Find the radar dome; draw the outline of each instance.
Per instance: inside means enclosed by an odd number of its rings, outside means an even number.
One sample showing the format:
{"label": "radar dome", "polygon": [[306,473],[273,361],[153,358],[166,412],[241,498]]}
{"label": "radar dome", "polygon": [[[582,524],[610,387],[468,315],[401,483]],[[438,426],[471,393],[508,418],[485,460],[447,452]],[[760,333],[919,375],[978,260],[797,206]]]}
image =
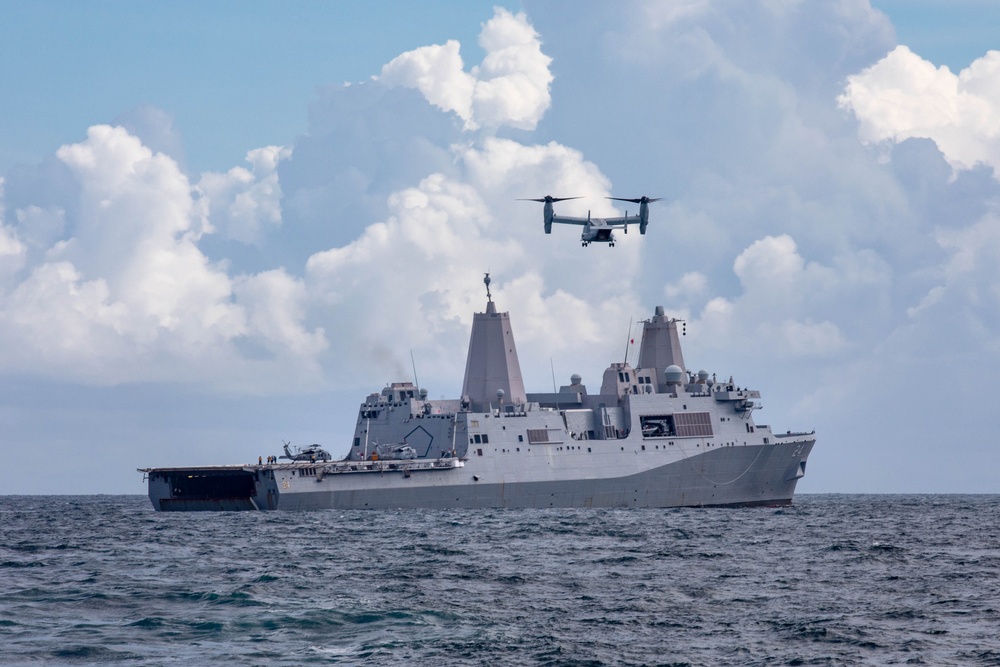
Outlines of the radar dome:
{"label": "radar dome", "polygon": [[699,381],[704,382],[708,381],[709,376],[709,372],[703,369],[698,372],[698,377]]}
{"label": "radar dome", "polygon": [[573,374],[570,379],[571,383],[571,384],[576,385],[580,384],[582,380],[582,377],[578,374]]}
{"label": "radar dome", "polygon": [[665,381],[669,384],[679,384],[683,382],[684,378],[684,371],[678,366],[672,364],[665,369]]}

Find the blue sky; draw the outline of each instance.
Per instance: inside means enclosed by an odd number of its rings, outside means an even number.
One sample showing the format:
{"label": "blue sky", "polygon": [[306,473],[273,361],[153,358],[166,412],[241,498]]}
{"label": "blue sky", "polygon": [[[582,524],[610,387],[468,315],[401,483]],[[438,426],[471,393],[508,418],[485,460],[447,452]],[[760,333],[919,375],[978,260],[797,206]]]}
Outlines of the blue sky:
{"label": "blue sky", "polygon": [[149,104],[168,111],[185,136],[185,149],[191,170],[224,170],[241,161],[249,146],[290,143],[307,128],[306,109],[318,86],[366,80],[398,53],[456,38],[474,55],[480,24],[488,18],[493,6],[519,7],[517,3],[482,3],[451,0],[416,3],[375,0],[371,2],[297,2],[290,6],[278,2],[146,3],[128,2],[5,2],[0,3],[5,21],[0,26],[0,77],[15,92],[0,99],[0,116],[20,128],[0,146],[0,167],[24,160],[35,161],[56,146],[79,139],[81,127],[109,122],[136,105]]}
{"label": "blue sky", "polygon": [[[358,401],[387,382],[410,378],[410,349],[433,396],[453,396],[459,388],[471,313],[482,308],[481,271],[493,270],[495,298],[510,311],[529,392],[577,371],[592,385],[619,352],[623,328],[658,305],[688,320],[687,362],[762,390],[766,407],[757,419],[784,429],[816,428],[820,439],[800,490],[818,492],[997,492],[1000,463],[986,387],[1000,371],[1000,138],[1000,7],[995,3],[886,0],[825,3],[630,2],[626,7],[594,2],[256,3],[0,2],[0,124],[0,417],[7,474],[0,493],[143,493],[139,466],[238,462],[275,452],[282,439],[345,451]],[[615,211],[603,196],[659,196],[649,234],[583,250],[569,229],[541,235],[540,212],[516,197],[585,195],[564,209],[568,214]]]}

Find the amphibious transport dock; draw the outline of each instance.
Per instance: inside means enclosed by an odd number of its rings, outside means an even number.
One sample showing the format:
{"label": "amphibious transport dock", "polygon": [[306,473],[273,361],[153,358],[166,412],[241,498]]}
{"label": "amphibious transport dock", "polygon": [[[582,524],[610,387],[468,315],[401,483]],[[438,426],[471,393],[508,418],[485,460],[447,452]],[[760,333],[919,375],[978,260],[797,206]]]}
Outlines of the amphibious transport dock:
{"label": "amphibious transport dock", "polygon": [[752,419],[760,405],[760,393],[702,371],[690,372],[683,361],[677,320],[667,317],[661,307],[645,322],[636,363],[615,362],[605,370],[599,393],[590,393],[577,374],[556,393],[525,392],[508,312],[498,312],[490,295],[488,275],[486,311],[474,316],[461,398],[433,400],[411,382],[398,382],[368,396],[360,406],[348,455],[337,462],[317,446],[258,464],[144,469],[153,508],[160,511],[355,509],[404,508],[765,506],[789,505],[815,441],[815,432],[778,433]]}

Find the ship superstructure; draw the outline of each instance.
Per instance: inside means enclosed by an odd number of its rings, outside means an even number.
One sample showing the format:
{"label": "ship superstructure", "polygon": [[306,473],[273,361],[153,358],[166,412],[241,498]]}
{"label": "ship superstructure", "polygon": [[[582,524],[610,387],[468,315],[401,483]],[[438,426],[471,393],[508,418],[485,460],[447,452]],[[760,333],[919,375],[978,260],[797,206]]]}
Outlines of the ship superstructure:
{"label": "ship superstructure", "polygon": [[768,426],[754,423],[753,412],[760,407],[760,392],[720,381],[705,371],[692,372],[684,365],[677,320],[667,316],[661,306],[644,322],[636,366],[615,361],[604,372],[599,393],[590,393],[577,374],[555,393],[525,393],[509,313],[496,311],[487,280],[487,310],[474,315],[462,394],[456,399],[430,400],[426,391],[407,381],[396,382],[368,396],[359,407],[348,455],[341,461],[299,460],[252,465],[141,469],[148,477],[150,498],[156,510],[221,510],[530,507],[643,507],[789,505],[815,440],[815,432],[776,433]]}

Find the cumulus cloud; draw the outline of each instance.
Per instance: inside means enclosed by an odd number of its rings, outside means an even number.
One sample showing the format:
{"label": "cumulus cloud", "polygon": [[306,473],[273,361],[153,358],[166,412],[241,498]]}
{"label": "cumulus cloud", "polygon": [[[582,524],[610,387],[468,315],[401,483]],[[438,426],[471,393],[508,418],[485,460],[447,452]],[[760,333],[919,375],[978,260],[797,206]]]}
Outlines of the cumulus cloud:
{"label": "cumulus cloud", "polygon": [[936,232],[936,240],[949,255],[942,272],[942,284],[931,289],[927,295],[911,312],[912,317],[926,310],[933,310],[937,316],[964,321],[980,342],[988,341],[989,350],[1000,351],[1000,286],[1000,216],[995,210],[989,212],[975,223],[962,229],[942,228]]}
{"label": "cumulus cloud", "polygon": [[400,55],[382,68],[380,81],[389,86],[403,86],[420,90],[430,103],[446,111],[454,112],[462,119],[466,130],[507,126],[522,129],[533,129],[551,103],[549,88],[553,78],[548,69],[551,59],[542,52],[539,37],[524,13],[513,14],[499,7],[493,17],[484,26],[478,42],[487,53],[481,65],[465,72],[458,41],[451,40],[442,45],[425,46]]}
{"label": "cumulus cloud", "polygon": [[390,87],[398,85],[414,88],[420,91],[430,103],[446,111],[453,111],[468,124],[474,126],[472,119],[472,98],[475,85],[475,78],[463,70],[464,65],[459,52],[460,44],[454,40],[450,40],[443,45],[424,46],[398,56],[382,68],[381,81]]}
{"label": "cumulus cloud", "polygon": [[[799,252],[795,241],[788,235],[758,239],[738,255],[733,264],[733,271],[739,279],[744,293],[734,298],[713,297],[705,306],[699,316],[699,323],[714,343],[721,346],[731,345],[734,337],[775,358],[831,356],[839,352],[849,343],[840,326],[824,317],[823,309],[814,309],[813,302],[822,302],[845,291],[845,286],[859,279],[858,274],[843,274],[814,262],[807,262]],[[879,275],[862,277],[859,281],[870,287],[878,284]]]}
{"label": "cumulus cloud", "polygon": [[702,273],[694,271],[683,274],[679,280],[669,283],[664,286],[664,293],[667,298],[671,300],[676,300],[697,297],[704,293],[708,285],[708,278]]}
{"label": "cumulus cloud", "polygon": [[4,193],[3,189],[4,181],[0,177],[0,282],[0,294],[7,280],[20,269],[24,262],[25,256],[25,247],[13,229],[8,227],[4,223]]}
{"label": "cumulus cloud", "polygon": [[[301,325],[301,284],[276,272],[233,280],[222,266],[212,264],[198,248],[198,241],[211,230],[203,208],[195,198],[195,190],[172,158],[152,151],[122,127],[93,126],[83,142],[62,146],[56,153],[75,179],[73,215],[67,220],[65,211],[29,206],[16,210],[17,229],[30,245],[40,248],[29,265],[23,266],[0,307],[0,339],[4,342],[0,363],[5,369],[101,383],[172,379],[229,382],[223,367],[245,380],[248,374],[236,343],[246,341],[273,348],[277,341],[282,362],[299,357],[310,358],[324,347],[322,331],[306,332]],[[0,250],[24,258],[25,246],[5,227]],[[266,164],[278,151],[251,154]],[[280,326],[266,321],[268,317],[281,321]]]}
{"label": "cumulus cloud", "polygon": [[116,117],[111,124],[115,126],[124,128],[129,134],[136,137],[146,146],[155,153],[162,153],[170,157],[176,162],[183,167],[185,160],[185,154],[181,134],[174,124],[174,119],[171,114],[164,110],[149,104],[141,104]]}
{"label": "cumulus cloud", "polygon": [[936,67],[901,44],[877,63],[850,77],[845,90],[838,100],[841,107],[853,111],[859,122],[859,137],[866,143],[896,142],[915,137],[932,139],[954,169],[968,169],[980,163],[989,165],[1000,179],[1000,51],[990,51],[956,75],[946,66]]}
{"label": "cumulus cloud", "polygon": [[208,215],[213,224],[226,238],[254,245],[260,245],[266,233],[280,226],[282,221],[280,202],[282,195],[277,169],[279,162],[291,158],[291,148],[275,146],[268,146],[249,151],[245,159],[252,168],[234,167],[225,173],[207,172],[201,175],[197,187],[208,208]]}

